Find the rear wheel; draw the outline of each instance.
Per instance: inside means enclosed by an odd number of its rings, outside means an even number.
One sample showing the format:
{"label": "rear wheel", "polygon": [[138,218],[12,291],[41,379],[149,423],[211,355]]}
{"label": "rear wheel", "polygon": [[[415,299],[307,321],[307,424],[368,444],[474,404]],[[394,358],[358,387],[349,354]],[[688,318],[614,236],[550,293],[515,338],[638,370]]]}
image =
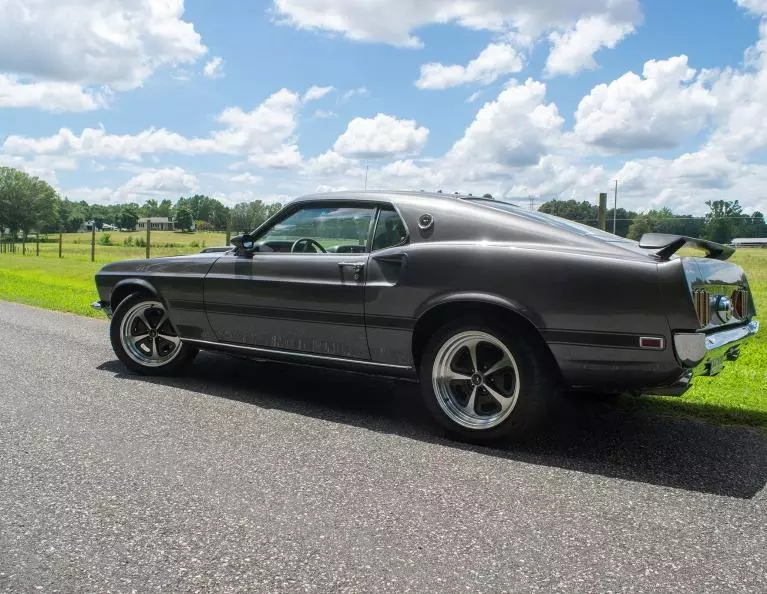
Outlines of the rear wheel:
{"label": "rear wheel", "polygon": [[191,361],[197,353],[197,349],[182,342],[170,321],[164,306],[157,298],[141,293],[134,293],[121,302],[117,308],[111,321],[110,332],[111,343],[118,358],[131,370],[148,375],[158,375],[176,372]]}
{"label": "rear wheel", "polygon": [[525,331],[481,320],[460,320],[444,326],[435,334],[424,352],[420,371],[422,390],[426,405],[436,420],[452,433],[469,440],[482,442],[525,437],[542,422],[555,391],[555,386],[548,365],[548,361],[537,342]]}

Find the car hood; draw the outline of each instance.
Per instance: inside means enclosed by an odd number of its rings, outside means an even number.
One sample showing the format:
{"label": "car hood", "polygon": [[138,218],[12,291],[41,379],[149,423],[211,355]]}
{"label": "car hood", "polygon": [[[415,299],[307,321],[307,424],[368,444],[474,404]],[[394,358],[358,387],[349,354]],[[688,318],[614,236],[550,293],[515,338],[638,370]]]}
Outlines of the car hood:
{"label": "car hood", "polygon": [[224,256],[225,252],[207,252],[182,255],[167,256],[145,259],[122,260],[109,263],[100,268],[99,274],[120,272],[121,273],[134,271],[146,273],[159,272],[185,272],[196,271],[202,268],[209,268],[215,261]]}

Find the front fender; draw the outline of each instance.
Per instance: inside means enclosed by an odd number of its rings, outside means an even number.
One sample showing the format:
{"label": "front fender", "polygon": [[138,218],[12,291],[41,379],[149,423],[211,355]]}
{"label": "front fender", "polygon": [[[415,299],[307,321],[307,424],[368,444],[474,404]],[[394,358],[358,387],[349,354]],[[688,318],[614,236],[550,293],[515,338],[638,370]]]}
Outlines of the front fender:
{"label": "front fender", "polygon": [[113,286],[109,300],[111,309],[113,312],[122,300],[137,289],[143,290],[149,293],[158,299],[168,311],[168,305],[164,297],[160,294],[152,283],[145,279],[139,278],[129,278],[120,281]]}

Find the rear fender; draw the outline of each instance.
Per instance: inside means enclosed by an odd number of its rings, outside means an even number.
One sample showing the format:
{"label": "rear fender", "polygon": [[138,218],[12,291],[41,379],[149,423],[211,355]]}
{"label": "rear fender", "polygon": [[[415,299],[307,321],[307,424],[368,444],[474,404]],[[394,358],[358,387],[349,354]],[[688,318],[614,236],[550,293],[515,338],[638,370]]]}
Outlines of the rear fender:
{"label": "rear fender", "polygon": [[438,295],[428,300],[419,307],[415,314],[415,319],[419,319],[431,310],[439,306],[451,303],[481,303],[498,306],[502,307],[511,311],[524,318],[535,327],[540,330],[544,329],[545,325],[541,317],[532,309],[516,301],[488,293],[476,292],[457,292]]}

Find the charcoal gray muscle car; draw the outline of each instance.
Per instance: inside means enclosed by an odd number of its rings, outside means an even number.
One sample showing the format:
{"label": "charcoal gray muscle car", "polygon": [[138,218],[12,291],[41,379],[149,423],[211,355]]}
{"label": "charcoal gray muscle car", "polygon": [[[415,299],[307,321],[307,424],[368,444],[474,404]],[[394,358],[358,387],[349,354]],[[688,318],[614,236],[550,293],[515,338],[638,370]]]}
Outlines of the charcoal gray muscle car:
{"label": "charcoal gray muscle car", "polygon": [[[408,192],[377,192],[315,194],[294,200],[255,231],[232,238],[232,245],[197,254],[110,263],[97,272],[98,306],[111,317],[110,337],[117,356],[132,371],[147,374],[175,372],[190,362],[201,348],[256,358],[419,379],[426,405],[439,423],[464,438],[484,440],[525,434],[542,418],[551,399],[562,390],[682,394],[696,375],[716,375],[725,363],[739,358],[741,345],[759,329],[744,270],[726,261],[733,249],[686,236],[648,234],[637,243],[606,232],[489,198]],[[680,248],[701,247],[706,257],[679,256]]]}

